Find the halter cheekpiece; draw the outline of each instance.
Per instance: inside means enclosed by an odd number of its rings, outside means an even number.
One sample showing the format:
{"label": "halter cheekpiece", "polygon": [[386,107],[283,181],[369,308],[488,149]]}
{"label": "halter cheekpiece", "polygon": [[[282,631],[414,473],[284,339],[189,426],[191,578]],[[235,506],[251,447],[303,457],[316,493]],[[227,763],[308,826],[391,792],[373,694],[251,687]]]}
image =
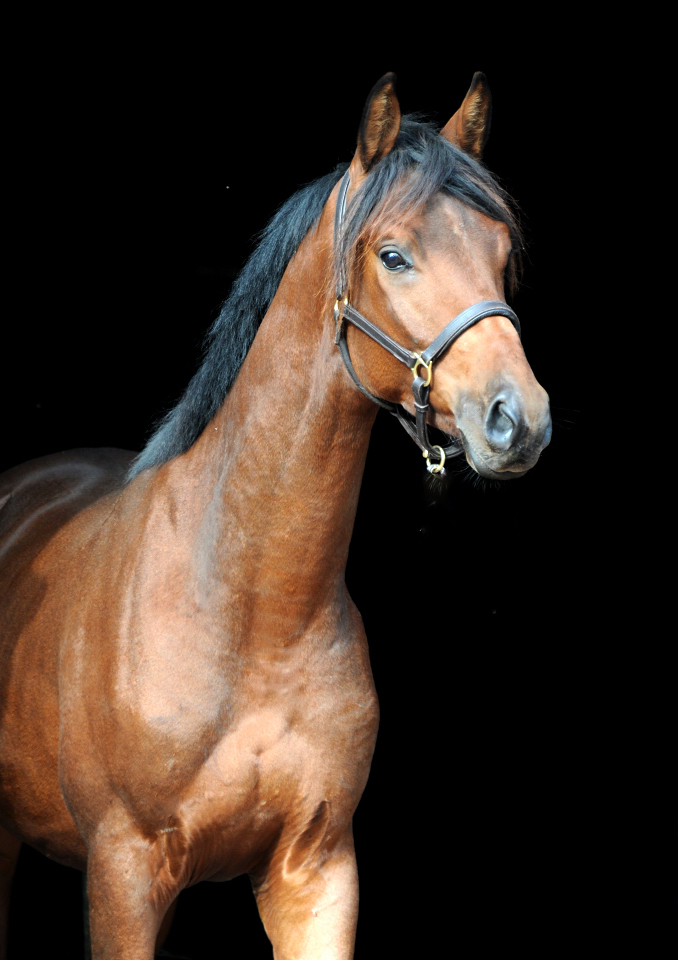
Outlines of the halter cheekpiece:
{"label": "halter cheekpiece", "polygon": [[[422,455],[426,458],[428,472],[445,475],[444,463],[447,459],[464,453],[462,447],[453,442],[445,446],[432,445],[428,436],[427,419],[434,360],[438,359],[450,345],[470,327],[486,317],[503,316],[511,320],[520,337],[520,325],[517,315],[505,302],[492,300],[481,301],[468,307],[451,320],[427,348],[419,354],[404,348],[356,310],[349,302],[346,288],[347,283],[342,263],[340,271],[334,308],[335,338],[348,372],[359,390],[368,398],[394,415],[422,451]],[[410,369],[413,375],[412,387],[416,414],[414,420],[401,405],[373,396],[360,382],[352,364],[346,339],[345,321],[353,324]],[[334,237],[335,249],[338,242],[345,215],[347,194],[350,184],[348,169],[341,180],[335,212]]]}

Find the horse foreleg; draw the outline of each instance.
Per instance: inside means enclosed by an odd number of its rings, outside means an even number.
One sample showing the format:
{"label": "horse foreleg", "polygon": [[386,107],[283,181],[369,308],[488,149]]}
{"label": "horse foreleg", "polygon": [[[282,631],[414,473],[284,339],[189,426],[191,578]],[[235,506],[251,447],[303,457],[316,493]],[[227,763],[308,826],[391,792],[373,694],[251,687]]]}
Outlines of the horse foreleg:
{"label": "horse foreleg", "polygon": [[358,880],[352,834],[348,834],[329,854],[315,853],[309,861],[290,868],[289,856],[278,863],[275,856],[264,877],[252,877],[260,916],[273,947],[275,960],[349,960],[353,957],[358,910]]}
{"label": "horse foreleg", "polygon": [[132,835],[124,838],[118,836],[96,844],[89,852],[87,875],[92,960],[152,960],[169,928],[171,917],[166,917],[179,890],[167,869],[166,859],[154,843],[142,837]]}
{"label": "horse foreleg", "polygon": [[[83,873],[83,922],[85,945],[84,956],[84,960],[92,960],[92,952],[90,934],[90,921],[89,900],[87,892],[87,876]],[[178,897],[170,905],[162,921],[156,938],[155,949],[156,955],[163,946],[167,937],[169,934],[178,902]],[[4,959],[0,953],[0,960]]]}
{"label": "horse foreleg", "polygon": [[155,951],[157,953],[161,949],[164,944],[166,939],[169,934],[176,910],[178,899],[177,897],[169,906],[161,923],[159,931],[156,938]]}
{"label": "horse foreleg", "polygon": [[7,935],[9,904],[11,892],[12,881],[22,842],[0,826],[0,960],[6,960],[7,952]]}

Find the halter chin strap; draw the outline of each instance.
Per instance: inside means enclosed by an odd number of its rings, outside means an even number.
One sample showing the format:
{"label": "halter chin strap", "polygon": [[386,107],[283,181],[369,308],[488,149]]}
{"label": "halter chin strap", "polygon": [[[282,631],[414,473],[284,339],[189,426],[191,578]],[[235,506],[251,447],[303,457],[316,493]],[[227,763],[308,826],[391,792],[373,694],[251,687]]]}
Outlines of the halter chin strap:
{"label": "halter chin strap", "polygon": [[[492,300],[481,301],[467,308],[450,321],[428,347],[419,354],[404,348],[355,309],[349,302],[346,290],[346,278],[342,261],[340,269],[334,309],[335,339],[349,374],[362,394],[394,415],[423,452],[429,472],[444,474],[445,459],[463,454],[463,449],[453,442],[443,447],[431,444],[426,426],[434,361],[438,359],[452,343],[470,327],[486,317],[503,316],[511,320],[520,337],[520,324],[517,316],[505,302]],[[401,405],[373,396],[361,383],[353,367],[346,339],[346,321],[351,323],[389,352],[413,373],[412,387],[416,414],[414,420]],[[345,215],[346,201],[350,181],[348,170],[342,178],[335,211],[334,240],[336,248]]]}

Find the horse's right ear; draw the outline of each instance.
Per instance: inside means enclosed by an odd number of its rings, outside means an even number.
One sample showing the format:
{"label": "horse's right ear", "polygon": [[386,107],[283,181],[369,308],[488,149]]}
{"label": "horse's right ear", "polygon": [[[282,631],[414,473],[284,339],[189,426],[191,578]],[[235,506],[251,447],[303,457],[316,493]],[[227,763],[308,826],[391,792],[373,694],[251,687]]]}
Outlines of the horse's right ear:
{"label": "horse's right ear", "polygon": [[400,129],[401,115],[399,104],[395,92],[395,74],[389,72],[379,80],[372,89],[365,104],[359,130],[357,150],[351,165],[351,178],[354,182],[365,174],[391,150]]}

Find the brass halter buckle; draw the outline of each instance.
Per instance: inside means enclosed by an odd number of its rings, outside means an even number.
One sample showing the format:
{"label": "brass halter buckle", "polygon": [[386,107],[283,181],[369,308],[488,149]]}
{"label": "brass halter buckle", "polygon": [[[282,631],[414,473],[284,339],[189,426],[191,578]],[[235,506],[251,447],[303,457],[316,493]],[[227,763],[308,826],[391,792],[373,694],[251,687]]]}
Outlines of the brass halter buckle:
{"label": "brass halter buckle", "polygon": [[444,450],[441,446],[436,445],[432,447],[432,451],[438,451],[440,458],[440,462],[436,464],[431,462],[428,449],[423,451],[422,456],[427,460],[427,471],[432,474],[436,474],[445,475],[446,472],[444,468],[446,457]]}
{"label": "brass halter buckle", "polygon": [[413,379],[417,380],[418,374],[417,370],[419,366],[423,366],[427,372],[427,378],[423,386],[426,387],[430,386],[432,377],[432,366],[433,360],[426,363],[419,354],[415,354],[416,359],[413,366],[410,368],[413,375]]}

